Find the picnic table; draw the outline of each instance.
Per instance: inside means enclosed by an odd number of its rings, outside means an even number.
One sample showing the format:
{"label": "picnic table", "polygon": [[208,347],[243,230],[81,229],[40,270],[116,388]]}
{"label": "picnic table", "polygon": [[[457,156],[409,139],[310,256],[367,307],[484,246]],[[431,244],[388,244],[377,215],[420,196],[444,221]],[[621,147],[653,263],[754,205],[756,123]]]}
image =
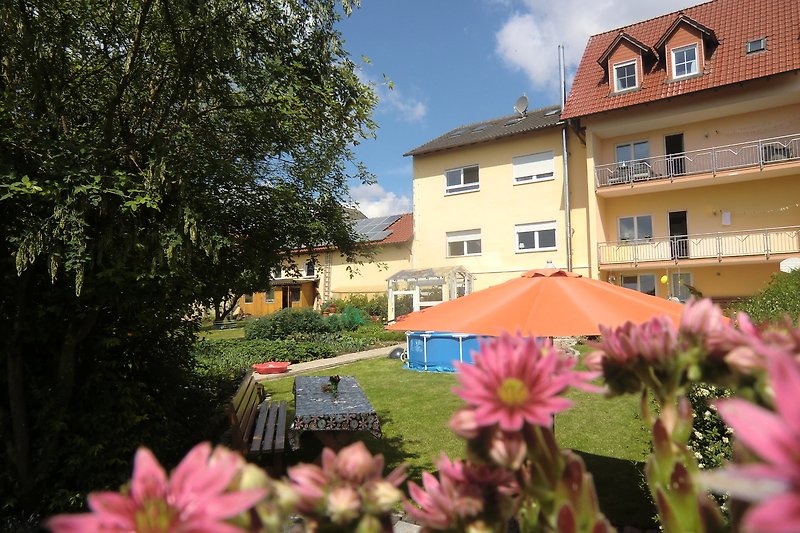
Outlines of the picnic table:
{"label": "picnic table", "polygon": [[312,432],[325,445],[336,449],[340,448],[354,437],[354,432],[368,431],[378,438],[382,437],[380,422],[377,414],[355,378],[351,376],[342,376],[335,391],[331,390],[329,376],[298,376],[294,383],[295,413],[288,435],[292,451],[300,448],[300,435],[306,431]]}

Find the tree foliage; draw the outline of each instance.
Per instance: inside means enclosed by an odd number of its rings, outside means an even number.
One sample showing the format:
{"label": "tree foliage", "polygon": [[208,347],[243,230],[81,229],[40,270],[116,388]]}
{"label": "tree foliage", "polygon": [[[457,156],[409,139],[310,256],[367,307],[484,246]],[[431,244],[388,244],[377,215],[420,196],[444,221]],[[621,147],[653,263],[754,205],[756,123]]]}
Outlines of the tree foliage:
{"label": "tree foliage", "polygon": [[3,470],[0,493],[19,495],[6,506],[37,511],[40,504],[59,507],[88,487],[113,486],[125,471],[135,446],[152,438],[151,446],[179,457],[193,421],[181,412],[182,402],[192,401],[191,365],[192,322],[184,318],[194,302],[223,297],[230,289],[248,291],[266,287],[269,269],[294,249],[328,243],[351,255],[355,251],[352,231],[342,207],[350,178],[369,179],[365,169],[354,161],[350,146],[372,133],[373,91],[359,81],[334,25],[341,13],[350,13],[350,1],[320,0],[21,0],[0,3],[0,205],[4,213],[0,243],[1,315],[4,343],[0,373],[8,391],[0,401]]}
{"label": "tree foliage", "polygon": [[769,284],[761,291],[736,305],[736,310],[747,313],[754,322],[780,321],[787,317],[797,324],[800,319],[800,270],[794,270],[790,272],[779,272],[774,274]]}

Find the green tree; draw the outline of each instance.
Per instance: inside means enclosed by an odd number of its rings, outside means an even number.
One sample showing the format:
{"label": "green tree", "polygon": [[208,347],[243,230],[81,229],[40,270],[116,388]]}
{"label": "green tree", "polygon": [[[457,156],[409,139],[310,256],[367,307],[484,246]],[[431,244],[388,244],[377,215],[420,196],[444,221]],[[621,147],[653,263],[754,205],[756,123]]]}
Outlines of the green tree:
{"label": "green tree", "polygon": [[800,319],[800,270],[794,270],[786,273],[782,272],[775,273],[767,286],[752,297],[744,300],[735,305],[736,310],[748,313],[753,321],[757,323],[770,321],[774,322],[782,320],[788,316],[796,325]]}
{"label": "green tree", "polygon": [[0,374],[8,391],[0,401],[1,460],[0,493],[18,495],[5,506],[30,511],[63,507],[89,487],[112,486],[123,478],[135,447],[142,442],[178,457],[203,425],[182,410],[192,399],[190,348],[194,322],[186,319],[194,302],[218,298],[229,290],[259,289],[267,285],[268,269],[295,249],[327,243],[349,255],[355,252],[353,234],[341,205],[347,200],[347,180],[370,176],[353,158],[352,145],[373,132],[374,92],[359,81],[334,24],[343,14],[350,15],[351,2],[330,0],[22,0],[0,3],[0,205],[4,213],[0,243],[1,320],[4,336]]}

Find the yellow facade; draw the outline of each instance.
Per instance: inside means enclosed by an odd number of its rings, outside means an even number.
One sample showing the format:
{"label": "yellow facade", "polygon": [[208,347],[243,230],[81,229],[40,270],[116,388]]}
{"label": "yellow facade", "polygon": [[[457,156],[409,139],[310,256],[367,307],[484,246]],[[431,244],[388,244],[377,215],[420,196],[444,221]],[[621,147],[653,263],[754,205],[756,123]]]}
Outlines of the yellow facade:
{"label": "yellow facade", "polygon": [[[793,73],[740,87],[731,87],[672,100],[580,118],[587,142],[587,192],[595,242],[590,258],[592,275],[620,284],[632,282],[635,277],[645,277],[649,286],[655,278],[656,295],[687,297],[686,284],[703,295],[722,301],[749,296],[762,289],[779,269],[780,261],[800,254],[800,82]],[[634,145],[648,156],[621,167],[619,157]]]}
{"label": "yellow facade", "polygon": [[[474,276],[474,290],[479,290],[513,278],[530,269],[543,268],[549,263],[561,268],[567,268],[567,256],[562,144],[562,127],[558,125],[537,131],[470,145],[414,156],[414,268],[429,268],[463,266]],[[573,234],[572,249],[573,271],[589,274],[586,205],[587,207],[584,146],[571,131],[568,135],[568,150],[570,154],[570,180],[579,184],[570,194],[572,226],[582,228]],[[552,177],[520,183],[514,181],[514,161],[523,161],[525,156],[552,154]],[[447,193],[446,173],[453,169],[468,168],[478,165],[479,185],[476,191]],[[543,246],[539,249],[520,249],[519,232],[534,232],[540,228],[555,228],[555,246]],[[480,233],[480,252],[463,253],[459,250],[455,255],[449,244],[458,245],[458,238],[469,238]]]}
{"label": "yellow facade", "polygon": [[[289,307],[319,308],[324,303],[332,299],[346,298],[351,295],[360,295],[374,296],[386,294],[388,276],[399,270],[410,268],[411,262],[411,242],[372,246],[368,249],[371,256],[362,258],[361,262],[349,263],[337,250],[329,251],[320,251],[312,256],[308,254],[299,254],[293,257],[298,273],[285,268],[283,276],[277,280],[271,290],[243,296],[239,301],[240,308],[248,316],[262,316]],[[313,270],[308,265],[309,261],[313,261]]]}

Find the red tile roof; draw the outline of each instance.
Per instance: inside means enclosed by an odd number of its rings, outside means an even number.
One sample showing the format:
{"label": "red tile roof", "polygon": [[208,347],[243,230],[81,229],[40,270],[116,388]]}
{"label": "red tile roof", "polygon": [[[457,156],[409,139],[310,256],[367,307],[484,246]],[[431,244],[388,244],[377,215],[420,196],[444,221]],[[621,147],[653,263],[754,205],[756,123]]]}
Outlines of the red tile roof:
{"label": "red tile roof", "polygon": [[411,213],[401,214],[399,219],[385,229],[392,233],[376,244],[390,244],[403,243],[409,241],[413,234],[413,216]]}
{"label": "red tile roof", "polygon": [[[800,69],[800,2],[793,0],[714,0],[693,7],[596,35],[590,38],[577,71],[561,119],[573,118],[637,105]],[[609,85],[608,73],[598,62],[621,32],[649,47],[655,47],[682,15],[710,30],[718,41],[711,56],[706,60],[703,74],[682,80],[669,82],[664,57],[645,72],[639,89],[614,95]],[[746,42],[763,37],[767,39],[766,51],[745,54]]]}

